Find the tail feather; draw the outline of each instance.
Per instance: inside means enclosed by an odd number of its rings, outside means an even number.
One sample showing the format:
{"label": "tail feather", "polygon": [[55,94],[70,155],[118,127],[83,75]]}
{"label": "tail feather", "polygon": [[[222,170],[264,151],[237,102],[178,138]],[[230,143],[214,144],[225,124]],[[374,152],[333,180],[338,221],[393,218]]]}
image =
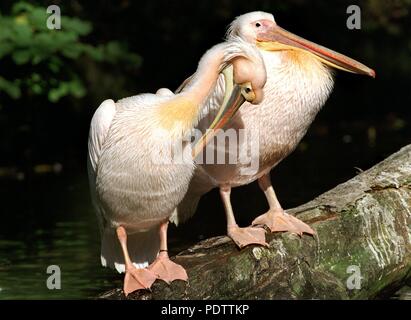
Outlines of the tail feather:
{"label": "tail feather", "polygon": [[[158,254],[160,246],[159,232],[159,228],[157,227],[145,232],[137,232],[139,233],[128,234],[127,243],[128,252],[132,261],[136,268],[144,268],[154,261]],[[115,269],[120,273],[125,273],[125,267],[124,258],[120,244],[116,234],[113,229],[106,229],[102,235],[101,258],[101,262],[104,267],[109,267]]]}

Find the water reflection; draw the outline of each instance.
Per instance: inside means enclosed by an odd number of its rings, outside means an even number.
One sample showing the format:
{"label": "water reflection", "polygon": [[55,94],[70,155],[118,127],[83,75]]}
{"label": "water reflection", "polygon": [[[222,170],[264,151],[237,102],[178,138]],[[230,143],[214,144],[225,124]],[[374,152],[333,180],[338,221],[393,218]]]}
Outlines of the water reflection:
{"label": "water reflection", "polygon": [[[3,259],[0,263],[0,299],[59,299],[63,298],[76,299],[93,297],[103,290],[109,289],[121,284],[121,277],[110,271],[100,267],[98,254],[99,242],[94,232],[90,232],[90,224],[86,221],[64,221],[56,223],[54,230],[39,229],[35,231],[35,236],[31,243],[27,244],[20,241],[0,240],[0,255]],[[48,265],[58,265],[61,270],[61,290],[49,290],[46,285],[46,280],[50,275],[45,272]],[[44,241],[45,236],[50,240]],[[37,250],[31,250],[33,246]]]}
{"label": "water reflection", "polygon": [[[100,267],[99,260],[99,236],[94,215],[89,204],[87,182],[85,177],[63,177],[48,176],[37,179],[31,186],[20,182],[6,181],[0,185],[3,207],[2,221],[0,228],[0,299],[79,299],[92,297],[103,290],[111,288],[121,283],[121,278],[115,273]],[[49,276],[46,272],[48,265],[58,265],[61,270],[61,290],[49,290],[46,285],[46,281]]]}

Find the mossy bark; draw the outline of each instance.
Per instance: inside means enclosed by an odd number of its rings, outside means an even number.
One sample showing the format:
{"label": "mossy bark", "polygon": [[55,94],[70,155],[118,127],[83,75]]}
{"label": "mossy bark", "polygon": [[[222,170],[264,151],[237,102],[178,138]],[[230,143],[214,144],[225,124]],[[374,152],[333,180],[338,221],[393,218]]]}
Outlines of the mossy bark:
{"label": "mossy bark", "polygon": [[[228,237],[211,238],[201,242],[176,256],[175,261],[188,269],[189,283],[175,281],[170,286],[159,280],[153,285],[151,292],[142,290],[129,295],[129,299],[369,299],[378,297],[394,289],[411,278],[411,144],[372,168],[303,205],[287,211],[313,226],[317,233],[316,237],[306,236],[300,237],[287,233],[266,235],[270,247],[249,247],[239,251]],[[115,289],[100,296],[100,298],[117,299],[125,298],[120,289]],[[355,275],[361,276],[360,281],[354,282]],[[353,288],[346,283],[357,285]]]}

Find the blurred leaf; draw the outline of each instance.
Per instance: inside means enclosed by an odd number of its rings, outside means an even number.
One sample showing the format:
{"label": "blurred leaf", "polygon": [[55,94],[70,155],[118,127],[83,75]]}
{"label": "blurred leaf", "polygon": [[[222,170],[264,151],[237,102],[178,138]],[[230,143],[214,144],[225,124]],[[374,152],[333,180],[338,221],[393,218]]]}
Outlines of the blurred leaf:
{"label": "blurred leaf", "polygon": [[31,4],[24,1],[21,1],[15,4],[14,4],[11,11],[13,15],[15,15],[22,11],[31,12],[34,8],[35,7]]}
{"label": "blurred leaf", "polygon": [[12,39],[16,44],[18,46],[29,46],[32,39],[32,31],[30,26],[25,24],[15,24],[13,27],[13,33],[12,35],[13,39]]}
{"label": "blurred leaf", "polygon": [[41,85],[36,83],[37,84],[33,84],[31,87],[31,89],[33,92],[34,93],[38,95],[42,94],[43,92],[43,87],[42,89]]}
{"label": "blurred leaf", "polygon": [[68,93],[68,86],[66,82],[61,82],[57,88],[53,88],[49,91],[48,96],[49,101],[54,102],[56,102]]}
{"label": "blurred leaf", "polygon": [[58,101],[63,97],[70,94],[77,98],[80,98],[84,96],[86,92],[84,87],[82,83],[78,79],[74,79],[74,80],[66,82],[60,82],[58,86],[59,87],[54,88],[49,91],[48,96],[50,102],[56,102]]}
{"label": "blurred leaf", "polygon": [[83,97],[86,93],[86,91],[83,85],[80,81],[72,81],[70,84],[70,91],[74,97],[79,98]]}
{"label": "blurred leaf", "polygon": [[53,58],[49,60],[48,64],[48,68],[54,73],[56,73],[60,71],[60,69],[61,61],[59,59],[55,58],[53,60]]}
{"label": "blurred leaf", "polygon": [[7,93],[8,95],[14,99],[17,99],[21,97],[21,91],[19,87],[16,82],[12,82],[7,80],[0,76],[0,92],[3,91]]}
{"label": "blurred leaf", "polygon": [[84,52],[85,53],[93,59],[97,61],[103,61],[104,59],[104,47],[100,45],[101,46],[94,47],[83,43],[81,47]]}
{"label": "blurred leaf", "polygon": [[[84,41],[80,38],[92,33],[92,23],[74,17],[62,16],[61,30],[48,30],[47,25],[48,14],[45,7],[38,6],[24,1],[20,1],[12,6],[10,15],[0,15],[0,54],[3,64],[0,74],[0,91],[15,99],[25,94],[29,97],[33,95],[40,96],[52,102],[56,102],[66,96],[77,98],[85,96],[86,92],[82,79],[84,71],[78,68],[78,60],[83,56],[88,56],[93,61],[111,63],[123,62],[135,65],[139,65],[141,61],[139,56],[129,52],[123,44],[113,41],[95,46]],[[19,77],[12,79],[10,74],[1,74],[2,70],[14,70],[13,75],[19,74]]]}
{"label": "blurred leaf", "polygon": [[0,59],[4,56],[10,54],[14,48],[14,47],[11,43],[4,41],[2,42],[0,39]]}
{"label": "blurred leaf", "polygon": [[62,55],[66,57],[71,59],[75,59],[79,57],[79,56],[82,52],[81,48],[77,46],[65,46],[62,50]]}
{"label": "blurred leaf", "polygon": [[30,51],[22,50],[18,50],[20,51],[14,51],[12,54],[12,58],[17,65],[19,65],[27,63],[30,59],[31,55]]}
{"label": "blurred leaf", "polygon": [[35,8],[31,13],[28,18],[31,26],[36,29],[41,30],[47,30],[47,20],[48,16],[46,10],[43,8]]}
{"label": "blurred leaf", "polygon": [[10,26],[10,21],[7,21],[1,18],[1,15],[0,18],[0,41],[5,41],[3,40],[11,39],[13,35],[13,31],[11,27]]}
{"label": "blurred leaf", "polygon": [[64,30],[72,32],[82,36],[88,35],[91,32],[92,28],[91,23],[75,18],[62,17],[62,22],[61,22],[64,29]]}

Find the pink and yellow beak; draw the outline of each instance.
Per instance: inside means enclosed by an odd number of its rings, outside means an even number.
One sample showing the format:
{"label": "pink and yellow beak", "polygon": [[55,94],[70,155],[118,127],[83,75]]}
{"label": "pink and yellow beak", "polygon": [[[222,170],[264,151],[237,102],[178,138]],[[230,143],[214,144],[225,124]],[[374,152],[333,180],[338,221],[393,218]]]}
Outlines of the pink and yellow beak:
{"label": "pink and yellow beak", "polygon": [[227,124],[236,113],[245,101],[251,101],[256,97],[250,83],[237,84],[234,80],[233,65],[230,65],[222,71],[225,79],[225,91],[222,104],[214,120],[208,129],[194,146],[192,150],[192,157],[196,158],[199,154],[216,134]]}
{"label": "pink and yellow beak", "polygon": [[274,24],[269,28],[257,35],[257,45],[261,47],[262,49],[271,51],[292,50],[302,50],[312,54],[326,65],[345,71],[354,73],[367,75],[375,78],[375,71],[372,69],[357,61],[339,53],[314,43],[296,35],[282,28],[275,24]]}

